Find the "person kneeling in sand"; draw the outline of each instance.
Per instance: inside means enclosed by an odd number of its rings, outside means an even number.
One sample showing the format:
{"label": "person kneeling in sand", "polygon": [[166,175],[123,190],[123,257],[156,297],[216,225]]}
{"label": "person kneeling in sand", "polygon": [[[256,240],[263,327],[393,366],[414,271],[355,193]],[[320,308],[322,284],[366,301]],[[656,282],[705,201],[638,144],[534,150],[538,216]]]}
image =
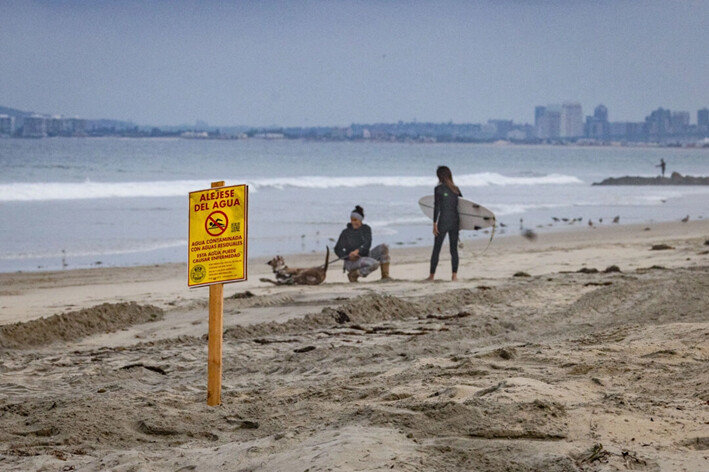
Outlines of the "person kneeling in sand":
{"label": "person kneeling in sand", "polygon": [[350,215],[350,222],[340,235],[334,250],[339,258],[345,258],[344,269],[348,274],[349,282],[356,282],[360,276],[365,277],[381,266],[381,280],[389,280],[389,266],[390,262],[389,249],[386,244],[380,244],[370,250],[372,239],[370,226],[363,224],[364,212],[362,207],[357,205]]}

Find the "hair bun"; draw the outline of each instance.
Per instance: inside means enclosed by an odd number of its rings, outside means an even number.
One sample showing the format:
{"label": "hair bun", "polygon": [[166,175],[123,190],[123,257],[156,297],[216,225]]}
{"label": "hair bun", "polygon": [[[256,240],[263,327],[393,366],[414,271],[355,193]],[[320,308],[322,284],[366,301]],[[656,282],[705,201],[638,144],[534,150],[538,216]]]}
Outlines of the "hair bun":
{"label": "hair bun", "polygon": [[363,208],[359,205],[356,205],[354,211],[355,212],[363,216],[364,218],[364,212]]}

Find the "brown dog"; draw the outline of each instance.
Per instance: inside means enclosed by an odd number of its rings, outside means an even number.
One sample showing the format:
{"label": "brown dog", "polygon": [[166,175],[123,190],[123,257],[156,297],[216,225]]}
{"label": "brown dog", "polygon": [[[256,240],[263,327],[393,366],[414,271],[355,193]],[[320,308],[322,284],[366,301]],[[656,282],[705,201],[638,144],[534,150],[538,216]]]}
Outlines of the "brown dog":
{"label": "brown dog", "polygon": [[322,283],[326,277],[329,261],[329,247],[326,247],[326,256],[324,265],[310,268],[288,268],[285,263],[283,257],[278,255],[266,263],[270,265],[276,277],[275,281],[261,277],[259,281],[268,282],[277,285],[317,285]]}

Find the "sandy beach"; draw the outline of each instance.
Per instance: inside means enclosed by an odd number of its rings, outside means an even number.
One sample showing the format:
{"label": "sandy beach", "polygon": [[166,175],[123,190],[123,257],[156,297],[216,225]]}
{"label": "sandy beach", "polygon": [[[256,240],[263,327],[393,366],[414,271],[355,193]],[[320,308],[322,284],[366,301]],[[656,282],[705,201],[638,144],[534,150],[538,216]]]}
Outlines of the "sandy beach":
{"label": "sandy beach", "polygon": [[[222,406],[206,406],[208,288],[188,289],[185,264],[0,274],[0,470],[7,471],[399,471],[709,471],[709,219],[686,222],[582,227],[540,234],[534,241],[518,236],[496,237],[488,249],[485,238],[464,242],[458,283],[450,282],[450,264],[445,244],[435,283],[426,283],[430,248],[392,248],[391,282],[378,281],[378,272],[356,284],[348,283],[339,263],[333,264],[323,285],[278,287],[258,280],[272,275],[264,257],[249,259],[249,281],[225,286]],[[285,255],[289,267],[321,265],[325,254]]]}

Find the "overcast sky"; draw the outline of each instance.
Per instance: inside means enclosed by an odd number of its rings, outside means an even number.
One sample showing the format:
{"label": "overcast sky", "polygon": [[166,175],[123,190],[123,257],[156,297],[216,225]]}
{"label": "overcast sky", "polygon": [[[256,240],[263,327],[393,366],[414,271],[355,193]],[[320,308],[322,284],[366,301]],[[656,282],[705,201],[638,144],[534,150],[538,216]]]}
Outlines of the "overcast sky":
{"label": "overcast sky", "polygon": [[641,121],[657,107],[690,112],[694,124],[697,109],[709,106],[709,0],[662,0],[318,1],[80,1],[76,0],[30,1],[0,0],[0,105],[37,112],[129,120],[145,125],[173,125],[203,120],[212,125],[307,126],[406,121],[483,122],[494,118],[533,123],[534,106],[579,101],[588,116],[600,102],[608,107],[610,121]]}

